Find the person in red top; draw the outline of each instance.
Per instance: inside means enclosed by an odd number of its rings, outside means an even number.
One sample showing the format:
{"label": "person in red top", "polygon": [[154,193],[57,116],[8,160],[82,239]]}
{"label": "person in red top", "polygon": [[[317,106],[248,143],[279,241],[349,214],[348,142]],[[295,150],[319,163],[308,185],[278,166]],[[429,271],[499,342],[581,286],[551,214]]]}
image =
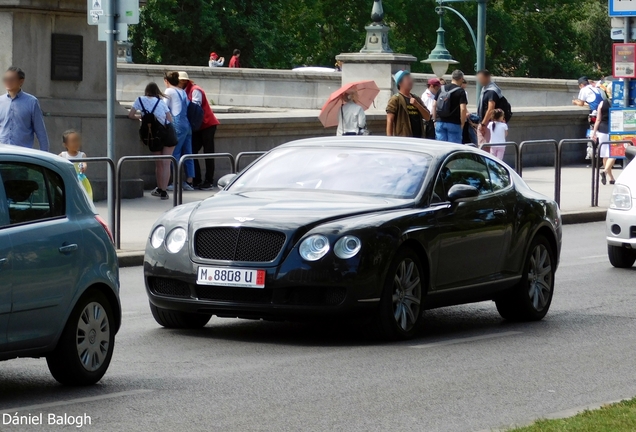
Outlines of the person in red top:
{"label": "person in red top", "polygon": [[229,68],[239,68],[241,67],[240,62],[240,57],[241,53],[239,49],[235,49],[229,63]]}
{"label": "person in red top", "polygon": [[[202,88],[197,85],[191,80],[186,72],[179,72],[179,77],[180,87],[184,89],[190,101],[202,107],[204,114],[203,122],[199,130],[192,132],[192,150],[193,154],[198,154],[202,148],[204,153],[215,153],[215,144],[214,140],[217,127],[220,123],[211,108],[206,95]],[[193,179],[194,188],[201,190],[211,190],[214,186],[214,178],[215,164],[213,159],[206,159],[205,163],[206,171],[203,179],[199,160],[194,160],[195,175]]]}

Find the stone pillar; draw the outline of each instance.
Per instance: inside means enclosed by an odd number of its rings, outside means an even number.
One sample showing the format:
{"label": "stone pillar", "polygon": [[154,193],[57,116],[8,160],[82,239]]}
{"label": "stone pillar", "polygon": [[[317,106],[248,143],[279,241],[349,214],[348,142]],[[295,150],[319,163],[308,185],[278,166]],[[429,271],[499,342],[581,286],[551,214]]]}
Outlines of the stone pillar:
{"label": "stone pillar", "polygon": [[359,81],[368,80],[374,80],[380,89],[380,93],[375,100],[375,106],[369,110],[384,110],[391,96],[397,91],[392,78],[397,71],[410,68],[410,64],[416,61],[416,58],[408,54],[394,54],[389,45],[389,27],[383,22],[384,14],[381,0],[374,0],[371,16],[372,23],[365,27],[367,34],[365,40],[365,44],[360,53],[342,53],[335,58],[343,62],[342,71],[342,84]]}
{"label": "stone pillar", "polygon": [[398,91],[393,80],[393,76],[397,71],[410,68],[410,64],[416,61],[416,58],[407,54],[383,53],[372,54],[364,53],[348,53],[339,55],[335,58],[343,62],[342,73],[342,84],[359,81],[368,80],[374,80],[380,89],[380,92],[370,110],[379,110],[384,111],[390,97]]}

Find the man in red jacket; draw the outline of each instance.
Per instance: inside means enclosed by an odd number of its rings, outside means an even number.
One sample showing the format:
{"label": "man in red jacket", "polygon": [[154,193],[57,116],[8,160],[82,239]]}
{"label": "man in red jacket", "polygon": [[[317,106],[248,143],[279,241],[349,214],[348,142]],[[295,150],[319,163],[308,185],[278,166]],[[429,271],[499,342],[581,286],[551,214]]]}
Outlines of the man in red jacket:
{"label": "man in red jacket", "polygon": [[[204,115],[202,124],[199,130],[193,131],[192,138],[192,148],[193,154],[198,154],[202,148],[204,153],[215,153],[215,145],[214,140],[217,127],[220,123],[214,114],[211,108],[206,95],[202,88],[197,85],[191,80],[186,72],[179,72],[180,87],[185,90],[190,101],[195,104],[199,105],[203,109]],[[211,190],[214,186],[214,176],[215,164],[213,159],[205,159],[205,165],[206,169],[205,178],[203,178],[199,159],[194,161],[195,173],[193,183],[196,189],[203,190]]]}
{"label": "man in red jacket", "polygon": [[240,57],[241,53],[239,49],[234,49],[233,54],[233,55],[230,60],[229,64],[229,68],[241,68],[240,59]]}

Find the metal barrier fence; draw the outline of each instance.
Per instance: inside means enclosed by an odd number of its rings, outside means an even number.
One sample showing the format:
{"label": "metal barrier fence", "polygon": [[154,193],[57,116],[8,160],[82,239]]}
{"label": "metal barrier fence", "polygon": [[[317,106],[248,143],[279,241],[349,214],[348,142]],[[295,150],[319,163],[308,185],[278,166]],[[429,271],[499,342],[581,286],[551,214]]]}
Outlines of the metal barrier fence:
{"label": "metal barrier fence", "polygon": [[600,155],[602,145],[607,144],[609,145],[614,144],[624,144],[633,145],[633,142],[629,140],[618,140],[616,141],[612,141],[600,143],[597,148],[595,148],[593,153],[597,160],[597,164],[593,165],[596,169],[595,178],[595,187],[594,191],[595,197],[595,206],[598,206],[598,202],[600,189],[600,174],[601,168],[604,168],[603,163],[602,164],[603,159]]}
{"label": "metal barrier fence", "polygon": [[[116,169],[113,160],[107,157],[90,157],[86,158],[75,158],[69,159],[70,162],[75,163],[83,163],[102,162],[106,162],[112,175],[112,178],[115,178]],[[107,217],[108,221],[108,225],[111,232],[114,237],[115,233],[115,226],[116,222],[115,211],[115,207],[113,206]],[[109,185],[107,181],[106,188],[114,188],[116,185]],[[115,192],[113,189],[113,196],[116,196]]]}
{"label": "metal barrier fence", "polygon": [[524,141],[520,143],[519,148],[519,170],[517,171],[520,176],[522,176],[523,166],[523,150],[529,146],[542,145],[553,145],[555,153],[555,187],[554,198],[556,202],[560,205],[560,186],[559,179],[561,167],[561,160],[559,156],[558,144],[556,140],[549,139],[551,140],[534,140]]}
{"label": "metal barrier fence", "polygon": [[246,157],[252,157],[257,156],[259,157],[268,152],[264,151],[249,151],[247,152],[242,152],[237,155],[236,160],[235,171],[233,172],[237,173],[240,172],[240,160]]}
{"label": "metal barrier fence", "polygon": [[233,174],[235,171],[236,162],[234,156],[229,153],[212,153],[210,154],[191,154],[182,156],[178,162],[176,176],[173,176],[173,180],[175,197],[175,205],[182,205],[183,187],[183,167],[185,162],[189,160],[224,159],[228,159],[230,164],[230,169]]}
{"label": "metal barrier fence", "polygon": [[482,148],[489,147],[513,147],[515,154],[515,163],[514,170],[521,176],[521,164],[519,146],[516,142],[506,142],[504,143],[483,144]]}
{"label": "metal barrier fence", "polygon": [[564,145],[581,144],[585,144],[585,150],[590,144],[593,149],[591,157],[592,172],[591,191],[591,206],[594,207],[598,205],[598,203],[595,204],[595,180],[599,176],[595,174],[596,161],[595,158],[595,151],[596,141],[589,138],[584,139],[563,139],[558,144],[557,151],[559,166],[557,184],[559,185],[558,192],[558,200],[555,199],[560,206],[560,199],[562,179],[562,153]]}
{"label": "metal barrier fence", "polygon": [[[115,238],[115,245],[118,250],[121,246],[121,181],[122,167],[125,162],[142,161],[146,162],[151,161],[155,162],[158,160],[169,160],[173,163],[170,164],[173,178],[177,178],[176,166],[177,168],[177,161],[175,157],[171,155],[142,155],[140,156],[125,156],[119,159],[116,167],[115,184],[116,189],[115,192],[116,201],[115,212],[115,231],[113,234]],[[175,185],[175,191],[173,197],[173,206],[177,206],[177,188]]]}

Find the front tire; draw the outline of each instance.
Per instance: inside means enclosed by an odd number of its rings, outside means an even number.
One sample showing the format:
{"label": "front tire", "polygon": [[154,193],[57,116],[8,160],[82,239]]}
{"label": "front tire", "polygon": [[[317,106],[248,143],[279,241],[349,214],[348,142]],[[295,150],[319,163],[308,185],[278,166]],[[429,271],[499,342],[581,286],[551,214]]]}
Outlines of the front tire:
{"label": "front tire", "polygon": [[550,307],[554,291],[555,269],[554,267],[556,263],[552,249],[546,238],[538,235],[532,242],[525,262],[521,281],[514,287],[499,298],[495,300],[497,309],[500,314],[504,319],[512,321],[538,321],[544,318]]}
{"label": "front tire", "polygon": [[212,314],[204,314],[190,313],[159,308],[150,303],[150,308],[153,316],[157,323],[166,328],[179,329],[195,329],[204,327],[208,323],[211,318]]}
{"label": "front tire", "polygon": [[400,250],[389,267],[379,307],[379,312],[377,324],[379,334],[382,338],[390,340],[406,340],[412,338],[420,328],[423,322],[422,313],[422,305],[426,290],[425,275],[418,255],[410,249],[405,248]]}
{"label": "front tire", "polygon": [[631,268],[636,261],[636,251],[631,249],[624,248],[619,246],[614,246],[608,245],[608,255],[610,262],[614,267],[619,268]]}
{"label": "front tire", "polygon": [[88,291],[79,301],[72,312],[55,349],[46,359],[50,371],[54,378],[62,384],[80,386],[95,384],[102,378],[109,366],[113,354],[115,333],[113,326],[115,322],[111,305],[105,295],[98,291]]}

